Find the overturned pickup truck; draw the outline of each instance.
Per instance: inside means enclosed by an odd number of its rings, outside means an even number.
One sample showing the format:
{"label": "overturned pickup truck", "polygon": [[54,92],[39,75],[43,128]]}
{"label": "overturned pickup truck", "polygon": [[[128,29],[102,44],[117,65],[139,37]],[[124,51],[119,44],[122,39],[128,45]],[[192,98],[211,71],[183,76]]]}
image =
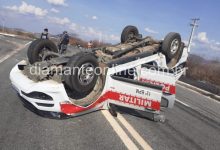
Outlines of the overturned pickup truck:
{"label": "overturned pickup truck", "polygon": [[109,109],[111,113],[115,115],[115,106],[120,106],[143,111],[149,112],[155,121],[163,120],[164,116],[160,114],[161,107],[167,107],[172,108],[174,104],[176,91],[175,84],[183,73],[188,55],[189,45],[187,48],[181,40],[180,34],[172,32],[166,35],[164,40],[156,40],[148,36],[143,38],[136,27],[132,26],[126,26],[122,32],[121,37],[121,43],[115,45],[91,49],[79,49],[75,47],[71,48],[64,54],[60,54],[58,48],[52,41],[39,39],[32,42],[28,49],[27,55],[28,60],[19,62],[12,70],[10,74],[10,78],[13,86],[22,98],[23,101],[41,114],[46,114],[57,118],[76,116],[102,109]]}

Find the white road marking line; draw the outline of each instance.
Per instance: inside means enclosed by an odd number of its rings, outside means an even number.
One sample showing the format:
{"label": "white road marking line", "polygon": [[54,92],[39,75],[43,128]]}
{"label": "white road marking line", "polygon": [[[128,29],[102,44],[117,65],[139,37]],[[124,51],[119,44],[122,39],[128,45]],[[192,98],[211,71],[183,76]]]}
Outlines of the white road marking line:
{"label": "white road marking line", "polygon": [[[187,86],[195,89],[205,93],[208,94],[212,94],[218,97],[220,97],[220,96],[217,95],[202,89],[189,84],[181,81],[177,81],[177,83],[180,83],[178,84],[182,86],[185,85]],[[189,89],[192,90],[194,89]],[[184,85],[181,85],[182,84]]]}
{"label": "white road marking line", "polygon": [[32,41],[31,41],[27,43],[26,42],[25,46],[29,45]]}
{"label": "white road marking line", "polygon": [[101,111],[102,113],[108,121],[114,130],[120,138],[125,145],[129,150],[138,150],[138,148],[135,144],[128,136],[122,128],[113,117],[107,110],[103,110]]}
{"label": "white road marking line", "polygon": [[9,34],[1,32],[0,32],[0,35],[9,36],[14,37],[17,36],[13,34]]}
{"label": "white road marking line", "polygon": [[176,101],[187,107],[191,107],[191,106],[177,99],[176,100]]}
{"label": "white road marking line", "polygon": [[[12,56],[17,53],[24,48],[18,48],[13,51],[5,55],[5,56],[0,59],[0,63],[4,62],[6,60]],[[31,42],[29,42],[24,45],[27,45]]]}
{"label": "white road marking line", "polygon": [[220,101],[215,100],[212,98],[203,94],[202,94],[199,92],[191,89],[183,86],[183,85],[178,84],[178,86],[180,86],[185,89],[197,94],[198,94],[211,100],[219,104],[220,104]]}
{"label": "white road marking line", "polygon": [[[205,116],[209,116],[210,118],[210,115],[215,118],[216,118],[216,117],[211,114],[203,109],[198,107],[194,106],[193,107],[181,101],[176,99],[176,101],[177,101],[187,107],[195,111],[200,113]],[[217,118],[217,119],[218,119],[219,118]]]}
{"label": "white road marking line", "polygon": [[144,150],[152,150],[151,146],[146,142],[134,128],[130,125],[122,115],[118,113],[117,119],[118,117],[118,119],[122,124],[128,131],[133,137],[141,146]]}
{"label": "white road marking line", "polygon": [[15,54],[19,51],[19,49],[14,51],[13,51],[6,55],[2,58],[0,59],[0,63],[4,62],[6,60]]}

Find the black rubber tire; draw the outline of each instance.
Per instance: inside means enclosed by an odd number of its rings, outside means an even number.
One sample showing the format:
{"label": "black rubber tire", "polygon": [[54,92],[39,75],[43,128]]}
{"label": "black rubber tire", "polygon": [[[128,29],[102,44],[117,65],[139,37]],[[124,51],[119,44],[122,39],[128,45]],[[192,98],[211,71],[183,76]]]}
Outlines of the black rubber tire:
{"label": "black rubber tire", "polygon": [[33,49],[37,43],[41,40],[43,39],[37,39],[33,41],[32,41],[28,48],[27,53],[27,57],[30,58],[31,56],[31,54],[32,50],[30,49]]}
{"label": "black rubber tire", "polygon": [[67,67],[71,67],[71,71],[71,75],[66,75],[64,76],[65,84],[72,90],[79,94],[87,93],[87,92],[91,91],[94,87],[96,83],[98,76],[99,75],[95,74],[92,80],[89,84],[85,85],[81,84],[78,78],[78,75],[79,69],[72,69],[73,68],[81,68],[82,65],[86,63],[90,63],[96,68],[98,67],[98,63],[97,58],[93,55],[95,54],[82,52],[72,56],[67,64]]}
{"label": "black rubber tire", "polygon": [[[168,58],[166,59],[170,60],[177,56],[181,48],[181,37],[179,33],[171,32],[168,34],[167,34],[162,43],[162,50],[163,54]],[[171,50],[172,42],[175,40],[177,40],[179,44],[177,49],[176,52],[172,53]]]}
{"label": "black rubber tire", "polygon": [[71,67],[71,74],[65,75],[64,76],[64,81],[67,86],[72,90],[74,90],[74,88],[72,86],[71,77],[73,72],[72,71],[72,65],[74,67],[75,60],[78,60],[81,56],[82,58],[84,54],[81,52],[79,53],[78,53],[72,56],[69,60],[66,66],[69,67]]}
{"label": "black rubber tire", "polygon": [[36,62],[41,61],[42,61],[39,56],[39,55],[41,52],[43,48],[45,48],[50,51],[52,51],[58,53],[58,50],[56,45],[51,41],[47,39],[39,39],[37,40],[36,40],[29,46],[27,54],[28,55],[28,59],[31,65],[32,64]]}
{"label": "black rubber tire", "polygon": [[171,59],[167,60],[167,65],[169,69],[170,67],[170,69],[174,67],[179,61],[180,60],[183,53],[183,50],[185,46],[184,43],[181,43],[181,47],[179,51],[178,51],[176,56]]}
{"label": "black rubber tire", "polygon": [[137,27],[129,25],[130,26],[126,26],[123,30],[121,34],[121,43],[125,43],[128,39],[130,34],[133,33],[134,36],[138,36],[139,35],[139,31],[138,31]]}

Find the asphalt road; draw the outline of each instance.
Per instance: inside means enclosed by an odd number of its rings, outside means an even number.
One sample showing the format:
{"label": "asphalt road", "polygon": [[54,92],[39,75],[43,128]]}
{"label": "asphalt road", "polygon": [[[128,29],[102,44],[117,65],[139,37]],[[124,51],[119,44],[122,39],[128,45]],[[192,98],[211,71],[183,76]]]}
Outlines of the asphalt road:
{"label": "asphalt road", "polygon": [[4,39],[1,39],[5,37],[0,35],[0,54],[1,52],[0,58],[5,55],[9,52],[10,52],[17,46],[13,44],[12,44]]}
{"label": "asphalt road", "polygon": [[[0,149],[10,150],[17,149],[26,150],[52,149],[50,150],[60,149],[64,150],[73,149],[108,149],[127,149],[126,144],[124,144],[122,140],[105,117],[102,112],[99,111],[78,117],[64,120],[57,120],[44,118],[37,115],[24,107],[21,101],[10,85],[9,74],[12,67],[21,60],[26,58],[26,48],[22,48],[20,51],[4,61],[0,63],[0,102]],[[220,103],[180,86],[177,86],[177,101],[174,108],[163,112],[166,116],[166,123],[154,122],[142,117],[146,114],[139,112],[135,112],[136,115],[127,114],[125,111],[121,110],[121,114],[140,136],[155,150],[187,150],[204,150],[202,149],[216,150],[220,150]],[[4,42],[7,38],[0,36],[0,48],[1,57],[14,50],[17,46]],[[133,135],[127,131],[118,118],[115,118],[116,121],[122,128],[137,147],[141,149],[140,142],[136,141]],[[12,41],[21,45],[29,42],[14,38],[9,39]]]}

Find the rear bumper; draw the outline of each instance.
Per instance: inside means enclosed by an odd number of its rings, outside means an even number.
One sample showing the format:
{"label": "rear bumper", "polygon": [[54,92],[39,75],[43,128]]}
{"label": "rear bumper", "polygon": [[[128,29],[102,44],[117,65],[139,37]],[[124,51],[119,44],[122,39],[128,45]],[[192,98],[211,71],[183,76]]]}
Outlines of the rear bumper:
{"label": "rear bumper", "polygon": [[10,78],[12,85],[19,95],[34,107],[39,110],[42,111],[57,112],[61,112],[60,103],[64,102],[65,101],[69,101],[69,99],[67,95],[63,84],[52,80],[50,80],[39,82],[35,82],[31,80],[26,76],[24,75],[22,71],[18,69],[18,64],[25,64],[25,61],[23,61],[14,66],[10,73]]}

